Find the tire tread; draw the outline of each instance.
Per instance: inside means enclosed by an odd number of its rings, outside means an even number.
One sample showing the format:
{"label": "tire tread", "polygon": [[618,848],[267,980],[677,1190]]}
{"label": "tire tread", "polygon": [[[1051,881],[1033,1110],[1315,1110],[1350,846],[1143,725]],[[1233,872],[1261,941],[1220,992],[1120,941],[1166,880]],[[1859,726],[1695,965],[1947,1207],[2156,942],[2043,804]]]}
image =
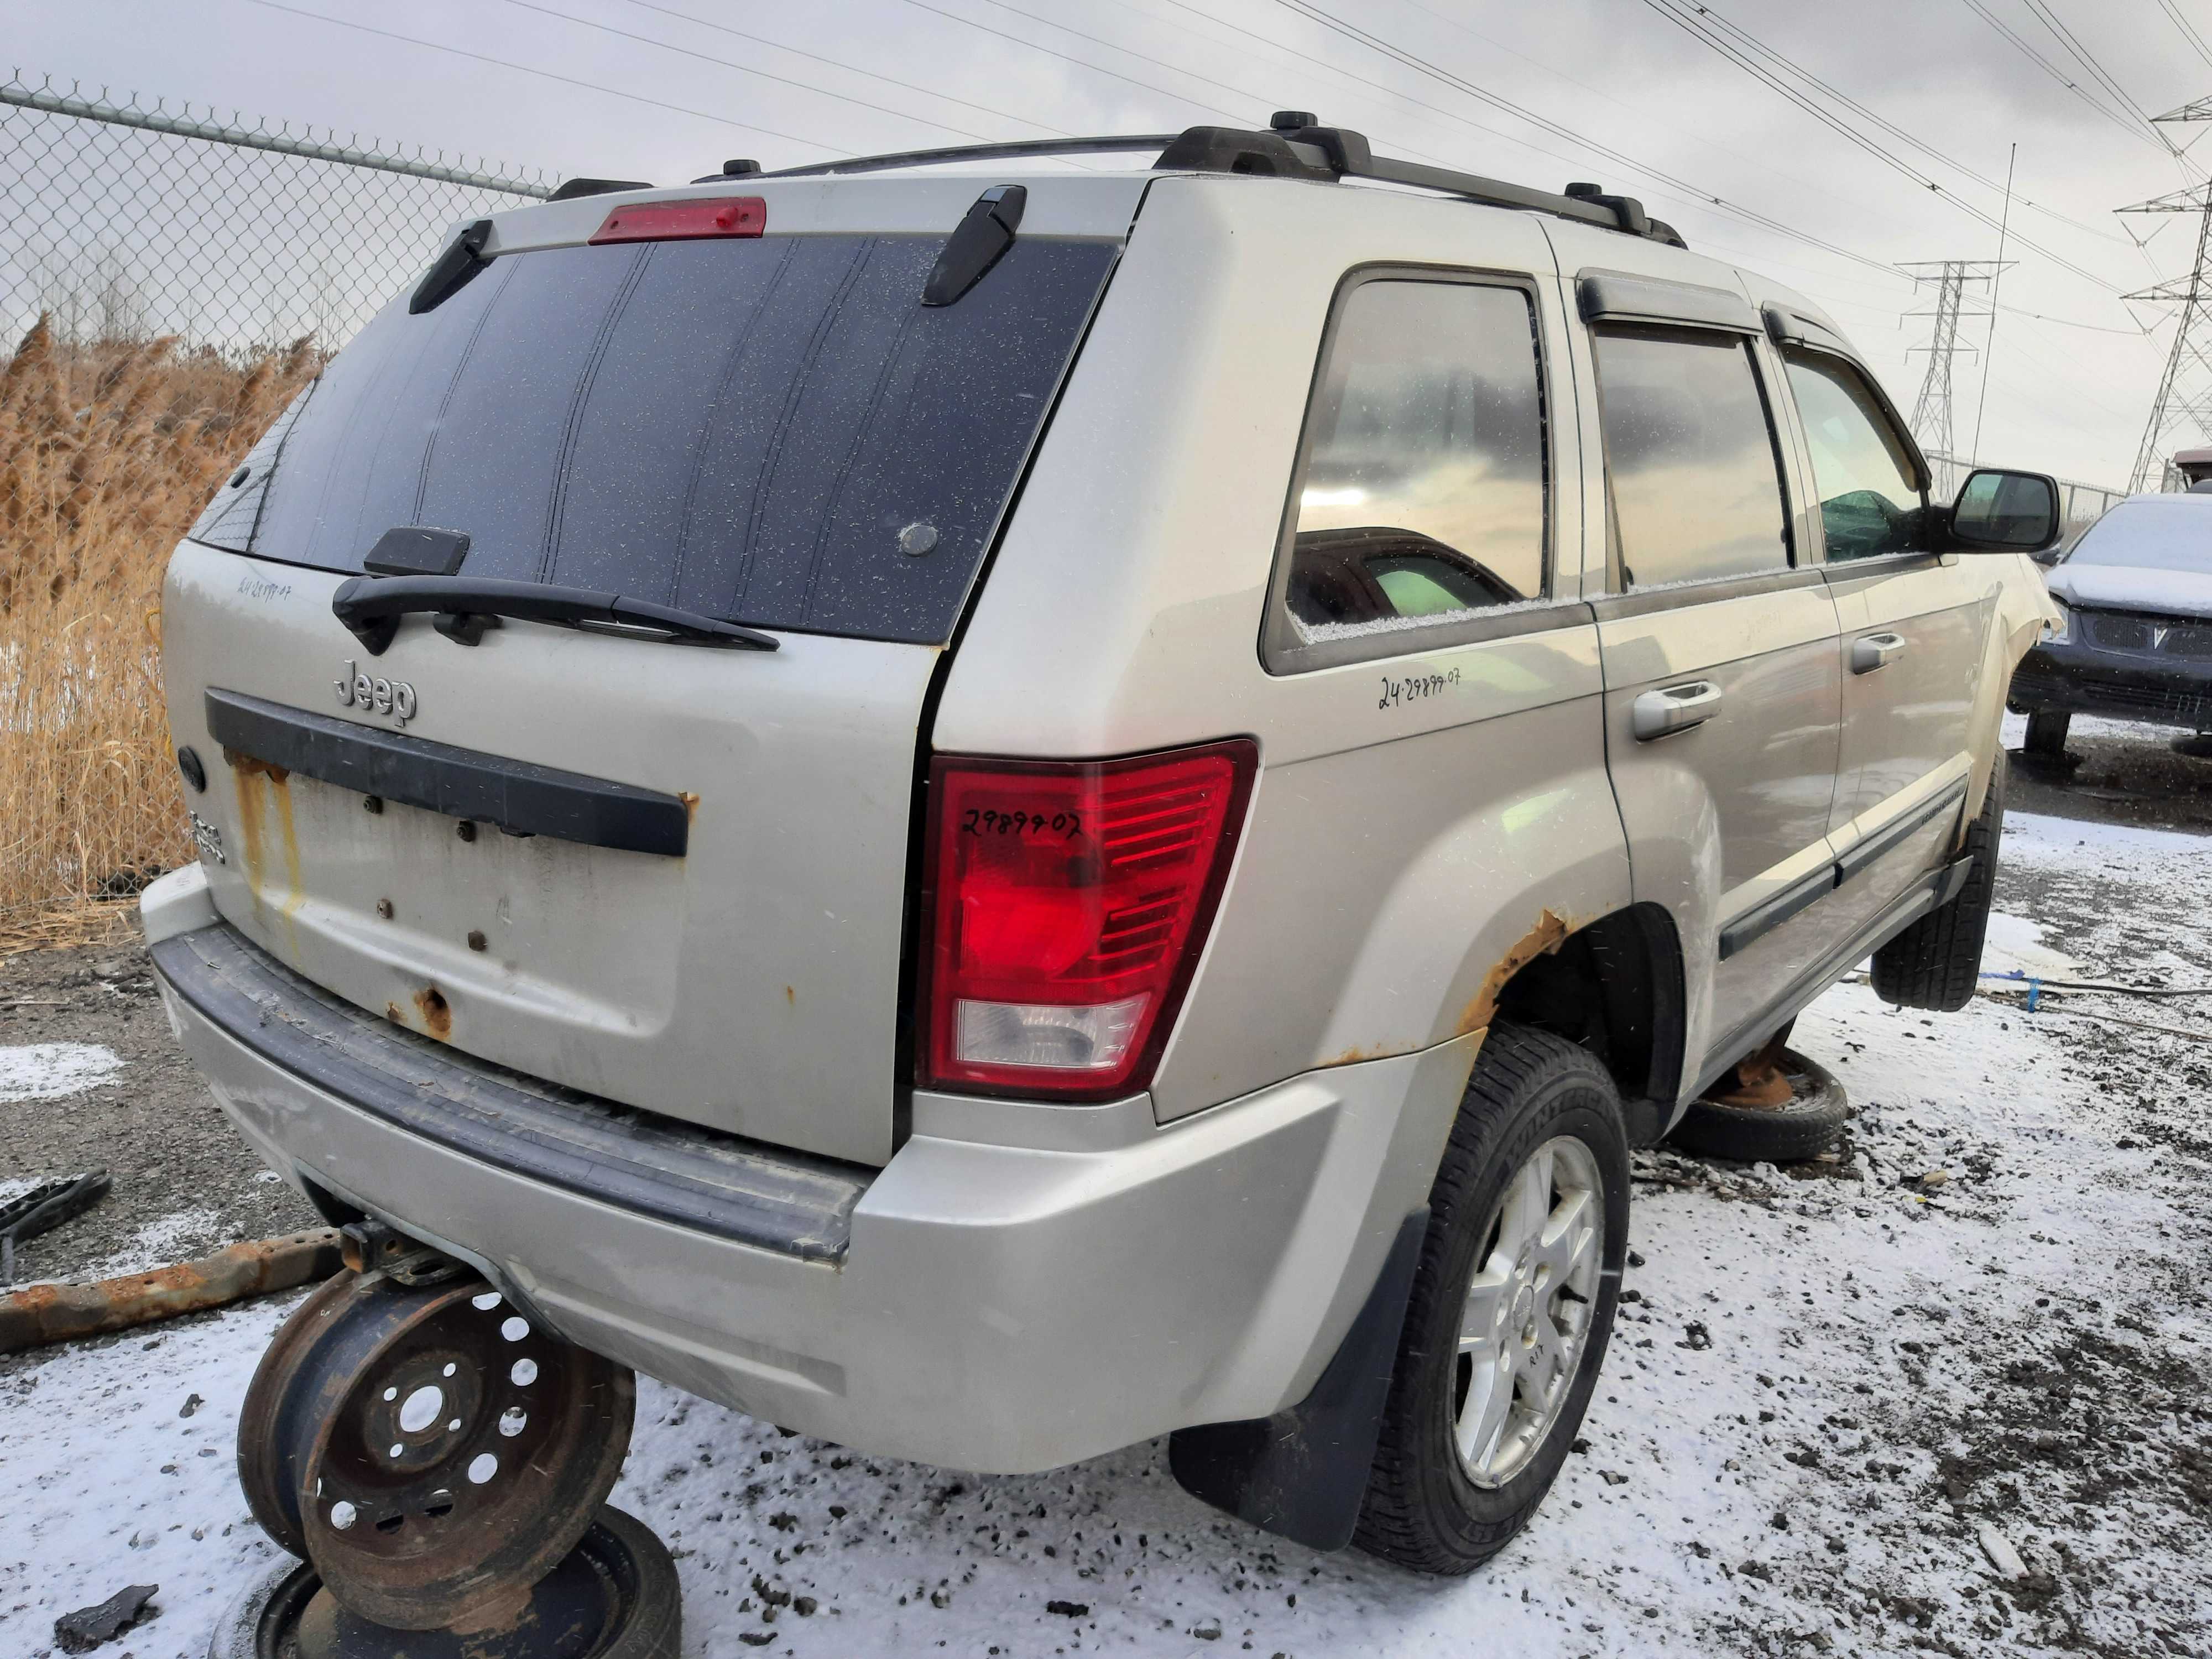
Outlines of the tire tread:
{"label": "tire tread", "polygon": [[1559,1079],[1579,1076],[1618,1102],[1612,1078],[1589,1052],[1559,1036],[1500,1022],[1486,1036],[1431,1192],[1431,1219],[1417,1267],[1391,1393],[1353,1541],[1364,1550],[1420,1572],[1462,1576],[1508,1542],[1541,1501],[1548,1482],[1502,1522],[1472,1529],[1473,1555],[1446,1547],[1425,1509],[1419,1472],[1425,1427],[1406,1405],[1419,1333],[1439,1297],[1458,1295],[1458,1287],[1443,1283],[1453,1242],[1453,1222],[1482,1180],[1516,1104]]}
{"label": "tire tread", "polygon": [[1996,757],[1990,790],[1982,811],[1968,828],[1964,849],[1973,860],[1966,884],[1953,900],[1915,921],[1874,952],[1870,979],[1877,995],[1894,1006],[1946,1012],[1958,1012],[1968,1004],[1978,984],[1988,916],[1993,902],[2004,805],[2007,760],[2001,750]]}

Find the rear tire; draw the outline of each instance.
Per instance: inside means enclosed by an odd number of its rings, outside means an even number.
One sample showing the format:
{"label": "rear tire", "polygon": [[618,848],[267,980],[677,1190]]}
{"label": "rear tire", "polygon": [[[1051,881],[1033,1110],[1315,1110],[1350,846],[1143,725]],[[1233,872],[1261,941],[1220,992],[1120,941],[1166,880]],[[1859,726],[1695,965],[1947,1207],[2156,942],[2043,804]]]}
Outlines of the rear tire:
{"label": "rear tire", "polygon": [[[1500,1023],[1489,1030],[1430,1195],[1431,1217],[1410,1297],[1376,1452],[1354,1540],[1360,1548],[1421,1573],[1463,1576],[1503,1547],[1526,1522],[1558,1475],[1595,1388],[1615,1313],[1629,1220],[1628,1156],[1620,1098],[1611,1078],[1589,1054],[1561,1038]],[[1462,1353],[1462,1334],[1471,1322],[1501,1335]],[[1504,1389],[1497,1429],[1486,1438],[1481,1406]],[[1459,1449],[1463,1435],[1480,1440],[1471,1461]],[[1543,1229],[1530,1235],[1525,1219],[1540,1214]]]}
{"label": "rear tire", "polygon": [[1988,918],[1992,905],[2002,823],[2007,771],[2006,757],[2001,750],[1995,757],[1989,790],[1982,810],[1968,829],[1963,850],[1973,861],[1965,884],[1954,899],[1915,921],[1874,952],[1870,979],[1876,994],[1893,1006],[1954,1012],[1966,1006],[1976,989]]}
{"label": "rear tire", "polygon": [[2056,760],[2064,757],[2070,726],[2070,712],[2039,711],[2029,714],[2022,750],[2022,753],[2042,759]]}
{"label": "rear tire", "polygon": [[1709,1099],[1693,1101],[1668,1138],[1674,1146],[1703,1155],[1746,1162],[1784,1164],[1809,1159],[1836,1141],[1849,1117],[1848,1097],[1839,1082],[1822,1066],[1792,1050],[1784,1050],[1780,1065],[1793,1086],[1791,1101],[1772,1108],[1736,1105]]}

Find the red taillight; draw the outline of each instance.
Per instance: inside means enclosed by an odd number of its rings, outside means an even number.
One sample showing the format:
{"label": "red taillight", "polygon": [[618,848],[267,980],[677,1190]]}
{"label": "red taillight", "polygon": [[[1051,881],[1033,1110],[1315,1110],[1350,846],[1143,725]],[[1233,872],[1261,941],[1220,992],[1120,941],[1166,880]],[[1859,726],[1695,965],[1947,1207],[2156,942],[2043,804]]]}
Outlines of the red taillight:
{"label": "red taillight", "polygon": [[656,201],[618,206],[610,211],[599,228],[589,240],[592,245],[638,241],[761,236],[765,229],[766,207],[764,198],[745,197]]}
{"label": "red taillight", "polygon": [[1068,1098],[1103,1099],[1146,1086],[1201,950],[1226,877],[1256,767],[1256,744],[1241,739],[1152,756],[1097,763],[1039,763],[940,757],[934,763],[925,897],[931,931],[923,957],[921,1082],[925,1085]]}

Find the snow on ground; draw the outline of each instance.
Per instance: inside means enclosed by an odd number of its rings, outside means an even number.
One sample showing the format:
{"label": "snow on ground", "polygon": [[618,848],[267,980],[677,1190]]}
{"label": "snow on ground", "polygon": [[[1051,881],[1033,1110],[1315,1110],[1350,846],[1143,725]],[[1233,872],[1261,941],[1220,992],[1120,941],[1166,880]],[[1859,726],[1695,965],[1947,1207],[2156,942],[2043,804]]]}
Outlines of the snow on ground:
{"label": "snow on ground", "polygon": [[111,1050],[100,1045],[76,1043],[41,1043],[0,1048],[0,1103],[56,1099],[87,1091],[107,1082],[123,1070],[125,1062]]}
{"label": "snow on ground", "polygon": [[[1213,1514],[1173,1486],[1159,1442],[1046,1476],[980,1477],[849,1454],[642,1382],[635,1443],[616,1501],[654,1526],[679,1557],[689,1655],[937,1653],[968,1655],[1824,1654],[2212,1651],[2212,1171],[2210,1006],[2052,996],[2032,1017],[2003,989],[1953,1018],[1896,1012],[1846,982],[1807,1012],[1792,1042],[1843,1076],[1859,1111],[1836,1162],[1784,1171],[1642,1154],[1628,1293],[1582,1446],[1532,1526],[1486,1569],[1462,1583],[1422,1582],[1357,1554],[1320,1557]],[[161,1617],[117,1644],[139,1659],[200,1653],[219,1606],[275,1555],[248,1519],[228,1455],[246,1378],[287,1304],[262,1304],[46,1356],[0,1379],[0,1471],[8,1494],[0,1539],[0,1650],[39,1653],[57,1615],[134,1583],[160,1582]],[[2212,866],[2203,839],[2019,816],[2007,828],[2001,950],[2045,951],[2127,980],[2212,984]],[[2009,1547],[2027,1571],[2013,1579],[1991,1565]]]}
{"label": "snow on ground", "polygon": [[212,1209],[197,1206],[182,1209],[132,1231],[128,1240],[110,1254],[84,1268],[76,1277],[83,1282],[94,1282],[143,1272],[192,1258],[205,1252],[205,1240],[220,1235],[221,1216]]}

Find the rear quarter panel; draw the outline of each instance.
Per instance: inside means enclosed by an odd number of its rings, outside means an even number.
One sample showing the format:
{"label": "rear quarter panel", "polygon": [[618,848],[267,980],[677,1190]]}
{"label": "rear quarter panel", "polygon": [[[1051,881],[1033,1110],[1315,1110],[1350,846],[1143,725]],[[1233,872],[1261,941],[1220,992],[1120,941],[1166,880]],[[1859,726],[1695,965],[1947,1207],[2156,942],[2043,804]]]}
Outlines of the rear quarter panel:
{"label": "rear quarter panel", "polygon": [[[1549,246],[1530,216],[1358,188],[1228,179],[1167,179],[1154,183],[950,669],[933,737],[942,753],[1103,757],[1249,733],[1260,739],[1262,769],[1237,865],[1206,955],[1155,1082],[1155,1110],[1171,1120],[1300,1072],[1429,1048],[1487,1020],[1485,987],[1500,963],[1629,900],[1626,848],[1605,770],[1594,623],[1571,597],[1547,631],[1297,675],[1269,675],[1258,653],[1269,575],[1331,296],[1348,270],[1378,262],[1537,276],[1551,418],[1554,592],[1579,594],[1583,509],[1560,303]],[[1382,681],[1443,678],[1446,694],[1383,707]]]}

